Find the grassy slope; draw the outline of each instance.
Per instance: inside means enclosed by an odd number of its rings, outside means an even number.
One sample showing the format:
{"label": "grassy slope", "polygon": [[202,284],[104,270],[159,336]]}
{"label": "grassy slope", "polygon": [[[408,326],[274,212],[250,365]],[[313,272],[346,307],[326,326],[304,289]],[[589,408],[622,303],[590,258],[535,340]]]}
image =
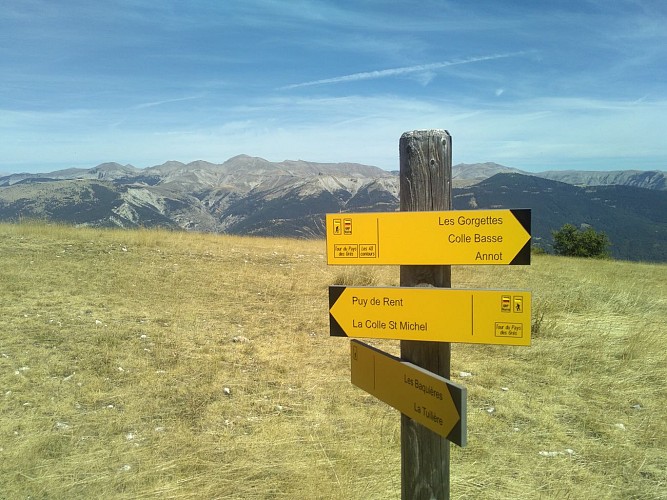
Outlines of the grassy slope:
{"label": "grassy slope", "polygon": [[[6,498],[320,498],[359,499],[400,497],[400,430],[398,413],[349,384],[348,341],[328,336],[327,285],[338,282],[395,286],[399,277],[397,268],[328,268],[325,263],[323,242],[261,239],[154,231],[91,230],[39,225],[0,225],[0,490]],[[452,498],[625,498],[648,499],[667,498],[667,331],[667,266],[539,256],[531,267],[455,267],[452,274],[455,287],[532,289],[535,335],[531,348],[454,345],[452,359],[453,378],[468,387],[469,447],[452,451]],[[398,342],[377,341],[373,343],[395,354]]]}

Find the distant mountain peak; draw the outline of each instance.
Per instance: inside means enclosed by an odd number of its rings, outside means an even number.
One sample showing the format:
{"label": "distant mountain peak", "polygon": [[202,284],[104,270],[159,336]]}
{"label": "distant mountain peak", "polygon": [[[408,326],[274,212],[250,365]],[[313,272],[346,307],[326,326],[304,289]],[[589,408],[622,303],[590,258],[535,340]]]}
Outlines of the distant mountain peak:
{"label": "distant mountain peak", "polygon": [[564,170],[560,171],[547,171],[534,174],[541,177],[580,186],[597,186],[622,185],[659,190],[667,190],[667,179],[666,172],[657,170],[649,171],[628,170],[614,171],[585,171]]}
{"label": "distant mountain peak", "polygon": [[88,170],[92,173],[103,172],[120,172],[133,173],[137,171],[136,167],[129,164],[125,165],[120,164],[115,162],[107,162],[98,165]]}
{"label": "distant mountain peak", "polygon": [[[44,174],[17,174],[0,178],[0,220],[18,220],[25,217],[104,227],[145,227],[158,226],[199,231],[268,236],[321,237],[324,233],[324,213],[394,211],[399,207],[399,177],[396,173],[357,163],[320,163],[298,160],[275,162],[243,154],[219,164],[199,160],[188,163],[173,161],[143,169],[111,162],[89,169],[70,169]],[[454,177],[453,204],[455,209],[496,208],[533,208],[533,242],[546,249],[550,248],[551,232],[566,223],[590,225],[609,234],[614,255],[621,258],[667,261],[667,225],[664,218],[667,206],[663,172],[607,172],[592,178],[587,172],[575,178],[573,172],[553,173],[553,179],[490,162],[478,164],[460,164],[453,167]],[[566,179],[579,183],[582,187],[562,181]],[[599,185],[605,182],[627,185]]]}

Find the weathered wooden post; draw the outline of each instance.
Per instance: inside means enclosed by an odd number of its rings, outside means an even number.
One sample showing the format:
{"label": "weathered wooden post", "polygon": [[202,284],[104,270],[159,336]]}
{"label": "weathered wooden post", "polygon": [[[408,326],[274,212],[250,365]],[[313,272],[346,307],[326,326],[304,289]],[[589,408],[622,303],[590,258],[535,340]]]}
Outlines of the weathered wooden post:
{"label": "weathered wooden post", "polygon": [[[452,210],[451,190],[452,170],[451,136],[444,129],[405,132],[399,140],[400,164],[400,211],[433,211]],[[450,442],[402,414],[401,419],[401,430],[402,496],[403,500],[430,499],[450,499]],[[438,342],[408,341],[402,340],[401,345],[401,358],[445,378],[450,378],[450,343]],[[400,286],[418,286],[451,287],[451,266],[411,266],[401,265],[400,270]]]}

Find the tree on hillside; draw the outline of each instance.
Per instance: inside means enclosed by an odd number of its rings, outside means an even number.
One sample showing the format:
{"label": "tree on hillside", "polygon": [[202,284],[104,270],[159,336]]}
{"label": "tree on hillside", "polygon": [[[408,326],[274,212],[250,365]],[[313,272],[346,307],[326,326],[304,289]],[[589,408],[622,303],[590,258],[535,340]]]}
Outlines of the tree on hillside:
{"label": "tree on hillside", "polygon": [[610,242],[605,233],[596,231],[589,226],[582,230],[570,224],[566,224],[556,231],[552,231],[552,235],[554,240],[554,250],[557,255],[581,257],[606,258],[610,257],[609,250]]}

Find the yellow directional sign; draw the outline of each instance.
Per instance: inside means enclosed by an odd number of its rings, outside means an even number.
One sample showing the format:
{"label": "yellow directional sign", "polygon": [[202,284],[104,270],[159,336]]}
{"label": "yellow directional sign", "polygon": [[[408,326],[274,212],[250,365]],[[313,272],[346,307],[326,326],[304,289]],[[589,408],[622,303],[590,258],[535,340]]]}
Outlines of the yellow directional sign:
{"label": "yellow directional sign", "polygon": [[351,345],[351,380],[353,384],[388,404],[415,421],[462,447],[466,446],[467,436],[466,413],[466,389],[463,387],[413,364],[406,362],[358,341],[352,340]]}
{"label": "yellow directional sign", "polygon": [[387,264],[392,265],[451,265],[498,264],[503,265],[530,264],[531,220],[531,209],[514,209],[510,210],[496,210],[366,213],[326,214],[327,252],[328,264],[349,265]]}
{"label": "yellow directional sign", "polygon": [[467,343],[492,344],[523,346],[530,345],[531,313],[531,293],[527,291],[468,290],[441,288],[403,287],[390,288],[329,286],[330,317],[330,336],[338,336]]}

